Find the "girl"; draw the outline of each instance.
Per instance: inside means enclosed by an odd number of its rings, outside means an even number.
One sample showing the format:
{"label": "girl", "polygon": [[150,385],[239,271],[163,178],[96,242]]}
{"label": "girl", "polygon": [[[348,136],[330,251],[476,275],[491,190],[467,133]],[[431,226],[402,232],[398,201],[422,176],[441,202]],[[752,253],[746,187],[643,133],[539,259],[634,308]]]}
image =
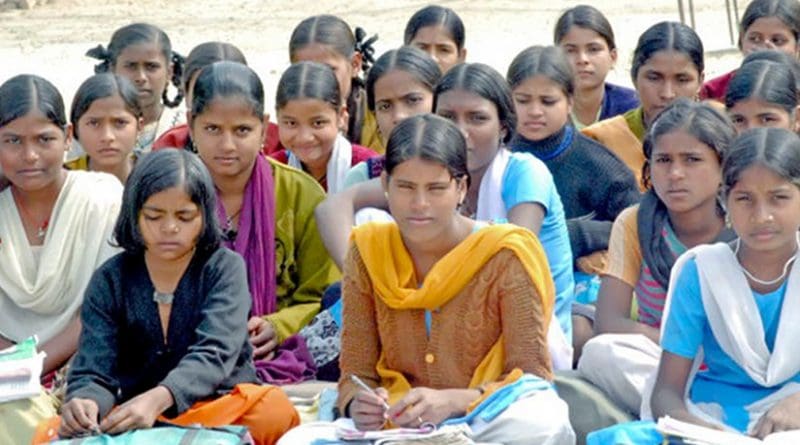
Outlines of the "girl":
{"label": "girl", "polygon": [[234,62],[217,62],[202,69],[193,88],[189,124],[191,135],[199,155],[209,170],[218,194],[217,212],[221,221],[225,245],[243,256],[247,265],[249,289],[253,297],[253,306],[248,326],[259,376],[266,381],[290,382],[308,378],[313,369],[306,367],[308,353],[300,340],[284,341],[305,326],[318,312],[323,291],[340,276],[322,245],[313,216],[313,209],[324,197],[324,193],[317,183],[308,175],[269,159],[261,154],[265,128],[263,87],[257,75],[248,67]]}
{"label": "girl", "polygon": [[101,266],[92,278],[80,316],[88,328],[82,330],[78,352],[69,372],[67,400],[62,409],[59,436],[68,438],[99,430],[110,435],[152,426],[161,415],[178,425],[200,424],[209,428],[235,423],[247,426],[257,444],[274,444],[283,433],[299,423],[299,417],[283,392],[275,387],[258,387],[245,321],[251,304],[244,262],[239,255],[221,246],[214,186],[204,166],[196,156],[183,150],[169,149],[146,156],[136,168],[124,193],[122,210],[115,228],[115,239],[125,250]]}
{"label": "girl", "polygon": [[414,46],[429,54],[439,66],[442,73],[446,73],[452,67],[466,60],[467,51],[464,46],[465,40],[465,29],[462,20],[452,9],[436,5],[430,5],[418,11],[409,19],[404,32],[404,45]]}
{"label": "girl", "polygon": [[[800,3],[796,0],[754,0],[748,4],[739,27],[739,48],[745,56],[759,50],[767,49],[778,50],[796,58],[800,55]],[[703,86],[700,91],[700,98],[724,101],[728,86],[736,71],[735,70],[708,81]]]}
{"label": "girl", "polygon": [[[122,187],[118,180],[109,175],[91,172],[67,171],[61,167],[70,140],[62,97],[52,84],[37,76],[19,75],[0,85],[0,165],[10,184],[0,195],[0,331],[0,349],[5,349],[34,335],[38,336],[40,350],[45,351],[44,376],[62,368],[76,350],[81,324],[78,314],[86,287],[94,270],[117,251],[108,242],[119,211]],[[43,395],[37,398],[1,404],[0,427],[0,443],[29,443],[35,426],[40,420],[55,415],[55,400]]]}
{"label": "girl", "polygon": [[[435,61],[419,49],[409,46],[386,52],[378,59],[370,70],[366,83],[367,103],[369,110],[375,114],[380,134],[384,141],[398,123],[408,117],[418,114],[431,112],[433,108],[433,91],[441,76],[441,72]],[[383,157],[377,157],[354,166],[345,179],[345,188],[379,176],[383,167]]]}
{"label": "girl", "polygon": [[[435,109],[437,114],[456,123],[467,137],[470,182],[464,202],[460,208],[464,214],[480,221],[503,219],[529,229],[539,235],[546,253],[556,288],[555,316],[561,329],[554,329],[549,340],[555,369],[571,368],[572,350],[571,310],[573,295],[572,257],[562,203],[547,167],[535,157],[524,153],[509,153],[505,146],[517,124],[511,93],[505,80],[497,71],[484,64],[462,64],[450,70],[437,85],[435,92]],[[326,244],[336,261],[343,261],[355,209],[369,206],[386,209],[387,201],[376,179],[354,187],[325,201],[316,211],[317,219],[326,223],[320,224]]]}
{"label": "girl", "polygon": [[[417,427],[426,422],[471,423],[474,441],[510,444],[574,444],[575,436],[569,425],[566,404],[558,398],[548,381],[553,375],[545,344],[554,291],[543,249],[530,232],[509,224],[487,225],[462,216],[457,208],[466,199],[470,178],[466,141],[457,126],[439,117],[426,114],[407,118],[396,127],[388,140],[386,168],[380,180],[396,223],[373,223],[355,228],[345,265],[344,296],[344,327],[342,335],[342,375],[337,406],[360,431],[379,430],[389,418],[398,427]],[[327,433],[316,426],[292,431],[281,442],[306,443]],[[496,400],[506,393],[508,402],[495,404],[492,420],[472,420],[487,413],[480,402],[493,393]],[[372,390],[353,384],[353,377],[362,379]],[[460,417],[476,405],[469,417]]]}
{"label": "girl", "polygon": [[366,31],[357,27],[354,34],[351,28],[341,18],[331,15],[317,15],[305,19],[298,24],[291,35],[289,45],[289,56],[292,64],[303,61],[318,62],[329,66],[334,72],[339,85],[341,101],[346,107],[347,115],[346,124],[343,128],[348,140],[382,153],[384,149],[378,133],[374,115],[366,110],[365,97],[361,72],[368,72],[370,64],[374,62],[372,45],[377,39],[377,35],[366,40]]}
{"label": "girl", "polygon": [[[193,48],[186,59],[182,79],[182,89],[185,95],[185,103],[187,108],[191,108],[191,91],[201,69],[215,62],[222,61],[230,61],[247,65],[247,61],[243,53],[234,45],[223,42],[205,42]],[[180,124],[163,133],[155,142],[152,148],[157,149],[169,147],[180,147],[192,151],[196,151],[190,138],[188,124]],[[283,148],[279,142],[277,125],[270,122],[265,137],[263,151],[268,154],[275,152]]]}
{"label": "girl", "polygon": [[99,171],[115,175],[124,185],[133,167],[134,161],[133,152],[138,134],[142,127],[142,112],[139,106],[137,89],[125,78],[111,74],[97,74],[84,81],[75,94],[70,115],[72,134],[75,140],[79,141],[86,154],[73,161],[66,163],[66,167],[71,170],[84,170]]}
{"label": "girl", "polygon": [[[511,150],[531,153],[543,161],[553,175],[554,181],[564,204],[571,249],[577,269],[575,276],[579,282],[576,288],[576,298],[583,303],[593,303],[596,298],[597,279],[595,275],[604,270],[609,237],[613,221],[623,209],[638,202],[640,197],[635,177],[618,158],[598,143],[576,131],[570,119],[570,111],[574,102],[575,86],[569,62],[559,47],[531,47],[520,53],[512,62],[506,75],[512,91],[518,122],[515,134],[510,143]],[[583,317],[572,318],[581,325],[580,334],[572,338],[578,357],[583,343],[592,336],[590,311],[585,323]]]}
{"label": "girl", "polygon": [[[530,47],[516,57],[509,68],[507,78],[511,87],[518,122],[515,134],[510,143],[511,150],[531,153],[543,161],[551,172],[565,207],[573,255],[578,258],[606,249],[612,222],[621,211],[640,200],[634,176],[619,159],[596,142],[575,131],[569,117],[575,91],[570,67],[561,49],[554,47]],[[592,182],[583,180],[592,176]]]}
{"label": "girl", "polygon": [[343,189],[345,176],[351,167],[378,154],[371,150],[349,142],[338,130],[343,125],[346,118],[346,111],[342,104],[335,73],[327,66],[313,62],[300,62],[293,65],[283,73],[277,87],[276,107],[281,144],[288,148],[275,154],[274,158],[293,167],[303,170],[316,179],[325,190],[335,193]]}
{"label": "girl", "polygon": [[606,17],[597,9],[589,5],[579,5],[564,12],[557,21],[554,32],[554,44],[560,46],[566,53],[574,73],[575,91],[570,117],[575,127],[579,130],[596,122],[622,114],[639,106],[639,100],[634,90],[606,82],[606,77],[617,61],[617,52],[613,30]]}
{"label": "girl", "polygon": [[623,115],[604,120],[584,129],[583,133],[607,147],[621,159],[634,173],[643,192],[642,169],[646,160],[641,146],[647,129],[663,109],[678,97],[695,98],[703,80],[704,64],[702,42],[694,31],[688,26],[674,22],[660,22],[646,30],[640,37],[634,53],[631,70],[632,79],[641,103],[641,107],[627,112]]}
{"label": "girl", "polygon": [[[101,60],[95,67],[96,74],[108,72],[128,78],[139,91],[139,104],[142,111],[144,127],[141,131],[134,150],[135,155],[139,155],[150,151],[155,140],[160,134],[182,122],[186,115],[183,109],[168,110],[164,108],[176,108],[181,104],[182,94],[180,88],[180,83],[183,66],[183,57],[173,51],[170,40],[164,31],[154,25],[143,23],[135,23],[118,29],[113,34],[107,48],[100,45],[87,52],[88,56]],[[168,99],[168,85],[170,81],[179,90],[173,99]]]}
{"label": "girl", "polygon": [[646,381],[654,373],[660,352],[659,334],[670,271],[677,257],[691,247],[732,237],[725,229],[723,212],[718,201],[718,192],[721,179],[720,162],[734,136],[734,130],[727,119],[708,104],[698,104],[685,99],[678,99],[663,112],[648,131],[644,147],[646,155],[645,178],[652,186],[644,196],[641,203],[622,212],[614,223],[609,244],[609,264],[602,278],[597,305],[596,331],[599,335],[585,344],[578,368],[582,376],[604,390],[613,400],[631,413],[639,414],[641,406],[650,406],[642,401]]}
{"label": "girl", "polygon": [[797,80],[789,65],[763,60],[755,60],[743,64],[733,77],[728,87],[725,99],[726,108],[731,119],[738,132],[742,132],[750,128],[763,127],[775,127],[798,131],[798,99]]}
{"label": "girl", "polygon": [[[745,132],[735,141],[723,164],[723,189],[731,225],[738,236],[734,242],[696,247],[678,259],[670,284],[665,325],[661,337],[663,348],[652,404],[655,416],[669,415],[677,419],[718,428],[731,428],[761,438],[775,432],[800,429],[799,393],[800,369],[796,353],[797,276],[800,271],[795,261],[800,243],[800,142],[797,135],[784,129],[760,128]],[[705,363],[704,369],[692,374],[693,360]]]}

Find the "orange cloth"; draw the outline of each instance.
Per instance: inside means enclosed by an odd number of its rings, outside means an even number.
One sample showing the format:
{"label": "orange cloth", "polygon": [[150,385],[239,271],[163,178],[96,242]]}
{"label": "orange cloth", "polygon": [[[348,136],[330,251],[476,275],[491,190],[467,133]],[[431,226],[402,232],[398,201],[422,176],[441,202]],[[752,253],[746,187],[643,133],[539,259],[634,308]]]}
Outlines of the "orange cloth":
{"label": "orange cloth", "polygon": [[[247,427],[257,445],[275,444],[283,434],[299,424],[299,416],[286,395],[280,388],[274,386],[250,384],[238,384],[231,393],[211,401],[199,402],[178,417],[171,420],[160,416],[159,420],[181,426],[200,424],[206,427],[216,427],[228,425],[241,425]],[[32,445],[45,444],[57,438],[57,434],[61,421],[61,417],[54,417],[37,426]]]}

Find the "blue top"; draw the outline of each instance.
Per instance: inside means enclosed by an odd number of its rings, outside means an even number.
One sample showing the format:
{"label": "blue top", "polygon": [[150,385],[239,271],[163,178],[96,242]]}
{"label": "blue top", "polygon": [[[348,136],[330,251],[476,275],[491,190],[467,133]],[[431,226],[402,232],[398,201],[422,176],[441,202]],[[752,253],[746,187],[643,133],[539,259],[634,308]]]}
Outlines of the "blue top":
{"label": "blue top", "polygon": [[509,161],[503,176],[501,193],[507,213],[517,205],[524,203],[538,203],[545,209],[545,217],[538,237],[545,251],[553,278],[556,292],[555,305],[555,312],[560,325],[568,340],[572,340],[571,309],[573,298],[574,282],[572,264],[572,254],[563,206],[552,176],[544,163],[531,154],[514,152],[510,154]]}
{"label": "blue top", "polygon": [[[718,403],[724,411],[724,423],[744,433],[749,423],[749,417],[744,407],[779,390],[780,386],[766,388],[759,385],[724,352],[715,338],[708,321],[702,301],[697,265],[694,259],[690,259],[685,264],[675,284],[674,298],[681,298],[673,302],[664,327],[662,346],[665,351],[689,359],[693,359],[702,345],[704,353],[704,362],[708,369],[698,372],[690,391],[690,399],[696,403]],[[775,291],[766,294],[752,293],[759,311],[768,347],[771,352],[775,342],[780,315],[786,289],[786,280],[783,285]],[[800,373],[790,380],[800,383]]]}
{"label": "blue top", "polygon": [[598,121],[601,121],[624,113],[640,106],[638,95],[635,90],[606,82],[604,87],[605,89],[600,115]]}

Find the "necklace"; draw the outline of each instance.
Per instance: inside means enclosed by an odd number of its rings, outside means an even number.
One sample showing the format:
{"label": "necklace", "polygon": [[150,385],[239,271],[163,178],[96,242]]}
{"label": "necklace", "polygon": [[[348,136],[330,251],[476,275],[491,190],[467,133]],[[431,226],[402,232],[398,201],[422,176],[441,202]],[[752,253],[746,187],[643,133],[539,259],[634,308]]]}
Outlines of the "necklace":
{"label": "necklace", "polygon": [[[752,281],[763,286],[771,286],[780,282],[786,277],[790,266],[795,260],[798,254],[796,248],[794,255],[791,256],[784,265],[782,273],[776,278],[772,280],[760,280],[747,270],[739,260],[739,265],[744,274]],[[734,253],[738,262],[738,253],[739,251],[741,238],[737,238]],[[800,248],[800,233],[797,233],[796,239],[797,247]]]}
{"label": "necklace", "polygon": [[153,294],[153,301],[160,304],[172,304],[174,297],[174,293],[163,293],[155,290]]}
{"label": "necklace", "polygon": [[225,227],[223,231],[223,238],[227,241],[233,242],[236,238],[238,234],[237,228],[233,226],[233,222],[236,217],[240,214],[243,208],[243,204],[235,213],[229,216],[226,216],[226,222]]}
{"label": "necklace", "polygon": [[[16,193],[12,187],[12,194],[15,199],[18,209],[21,211],[21,215],[24,223],[30,224],[34,219],[29,213],[18,197]],[[43,239],[46,235],[49,225],[49,216],[47,216],[41,224],[36,227],[36,235],[39,240]]]}

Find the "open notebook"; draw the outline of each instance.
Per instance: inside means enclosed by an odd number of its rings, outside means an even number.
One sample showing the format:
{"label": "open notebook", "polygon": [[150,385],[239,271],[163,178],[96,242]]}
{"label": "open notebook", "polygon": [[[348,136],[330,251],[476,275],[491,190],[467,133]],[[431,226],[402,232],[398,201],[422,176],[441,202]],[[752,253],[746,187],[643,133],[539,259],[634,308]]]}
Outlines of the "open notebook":
{"label": "open notebook", "polygon": [[444,426],[437,429],[433,424],[425,424],[419,428],[400,428],[366,432],[359,431],[355,429],[343,428],[337,428],[337,437],[343,441],[351,443],[367,443],[377,445],[404,444],[431,445],[462,445],[475,444],[469,439],[470,429],[466,424],[449,426]]}
{"label": "open notebook", "polygon": [[681,438],[685,444],[706,445],[758,445],[762,444],[773,445],[789,445],[800,444],[800,430],[775,433],[762,440],[737,433],[717,430],[681,421],[666,416],[659,419],[657,425],[658,431],[668,438]]}
{"label": "open notebook", "polygon": [[45,354],[36,350],[37,340],[34,336],[9,348],[0,350],[0,403],[15,400],[33,397],[40,393],[40,376],[42,371]]}

